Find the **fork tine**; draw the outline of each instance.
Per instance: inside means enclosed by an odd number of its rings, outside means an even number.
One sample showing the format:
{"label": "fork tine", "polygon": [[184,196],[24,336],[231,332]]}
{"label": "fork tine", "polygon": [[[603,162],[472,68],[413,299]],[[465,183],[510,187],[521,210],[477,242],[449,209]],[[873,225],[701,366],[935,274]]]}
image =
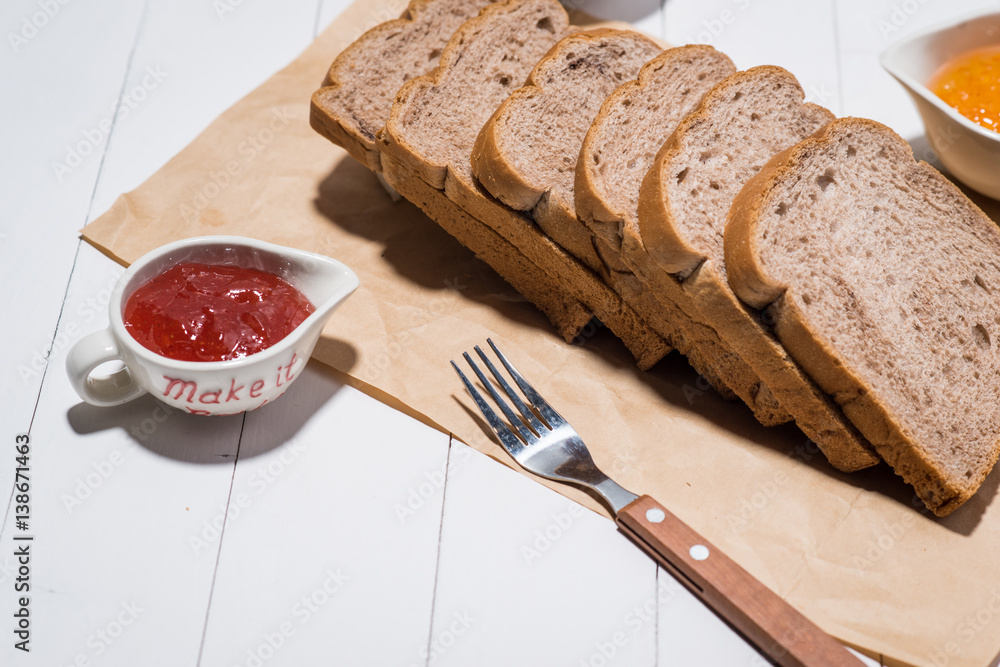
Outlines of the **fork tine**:
{"label": "fork tine", "polygon": [[451,364],[457,373],[479,409],[510,456],[515,457],[524,449],[524,444],[499,417],[453,360]]}
{"label": "fork tine", "polygon": [[488,343],[529,401],[539,412],[552,428],[566,424],[566,420],[553,408],[544,399],[526,380],[516,369],[489,337]]}
{"label": "fork tine", "polygon": [[508,425],[517,433],[526,444],[531,444],[537,440],[538,436],[529,429],[514,413],[508,405],[500,396],[492,384],[467,352],[463,352],[463,356],[489,393],[508,421]]}
{"label": "fork tine", "polygon": [[477,344],[474,348],[500,386],[511,400],[523,416],[523,420],[537,433],[540,435],[549,428],[540,422],[536,416],[513,389],[482,349]]}

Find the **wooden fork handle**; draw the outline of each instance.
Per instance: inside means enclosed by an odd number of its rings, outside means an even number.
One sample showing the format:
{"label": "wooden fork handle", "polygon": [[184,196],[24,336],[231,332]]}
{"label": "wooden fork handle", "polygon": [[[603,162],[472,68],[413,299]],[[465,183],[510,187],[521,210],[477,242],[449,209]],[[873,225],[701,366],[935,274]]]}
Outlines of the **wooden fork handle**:
{"label": "wooden fork handle", "polygon": [[643,496],[619,511],[617,518],[619,528],[766,655],[782,667],[848,666],[857,667],[863,664],[842,646],[651,497]]}

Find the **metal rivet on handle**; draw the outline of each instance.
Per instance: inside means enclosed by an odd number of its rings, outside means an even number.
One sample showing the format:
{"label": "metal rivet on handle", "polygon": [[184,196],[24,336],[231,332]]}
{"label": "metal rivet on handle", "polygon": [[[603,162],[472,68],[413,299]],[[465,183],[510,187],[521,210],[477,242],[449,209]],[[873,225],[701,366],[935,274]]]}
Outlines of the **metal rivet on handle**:
{"label": "metal rivet on handle", "polygon": [[706,560],[709,556],[710,552],[707,546],[698,544],[691,547],[689,551],[690,556],[694,559],[700,561]]}
{"label": "metal rivet on handle", "polygon": [[647,520],[652,523],[659,523],[665,520],[665,515],[664,511],[658,508],[652,508],[647,511],[645,515]]}

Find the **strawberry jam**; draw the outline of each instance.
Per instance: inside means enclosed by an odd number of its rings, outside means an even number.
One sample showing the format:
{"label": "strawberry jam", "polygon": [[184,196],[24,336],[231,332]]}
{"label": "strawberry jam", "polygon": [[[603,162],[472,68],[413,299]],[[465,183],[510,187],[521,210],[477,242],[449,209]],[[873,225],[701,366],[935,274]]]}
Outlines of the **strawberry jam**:
{"label": "strawberry jam", "polygon": [[257,270],[230,266],[183,263],[166,270],[135,290],[127,300],[123,319],[127,330],[141,345],[158,354],[175,360],[211,362],[241,358],[268,348],[284,338],[316,309],[301,292],[277,275]]}

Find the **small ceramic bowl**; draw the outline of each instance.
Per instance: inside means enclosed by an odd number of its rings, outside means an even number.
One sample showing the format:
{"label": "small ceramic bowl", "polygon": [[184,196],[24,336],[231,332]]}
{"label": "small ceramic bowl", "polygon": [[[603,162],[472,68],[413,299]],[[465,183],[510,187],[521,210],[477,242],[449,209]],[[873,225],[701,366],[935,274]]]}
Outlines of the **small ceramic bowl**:
{"label": "small ceramic bowl", "polygon": [[943,165],[960,180],[978,192],[1000,200],[1000,133],[981,126],[966,118],[950,107],[926,86],[940,66],[950,59],[971,50],[1000,44],[1000,12],[966,18],[936,27],[894,44],[881,57],[881,65],[905,87],[915,102],[923,121],[928,139]]}
{"label": "small ceramic bowl", "polygon": [[[325,324],[335,309],[360,285],[357,276],[344,264],[328,257],[246,238],[231,236],[207,236],[187,239],[162,246],[139,259],[124,272],[113,291],[109,306],[110,326],[81,340],[71,349],[67,359],[67,372],[76,392],[88,403],[99,406],[112,406],[122,404],[148,392],[167,404],[194,414],[211,415],[235,414],[257,408],[281,395],[298,375],[309,358]],[[317,309],[286,337],[266,349],[239,359],[213,362],[179,361],[159,355],[138,343],[126,330],[123,317],[126,301],[135,289],[170,267],[186,261],[239,266],[266,271],[280,276],[299,290]],[[109,377],[94,377],[93,372],[99,365],[119,360],[125,368]]]}

